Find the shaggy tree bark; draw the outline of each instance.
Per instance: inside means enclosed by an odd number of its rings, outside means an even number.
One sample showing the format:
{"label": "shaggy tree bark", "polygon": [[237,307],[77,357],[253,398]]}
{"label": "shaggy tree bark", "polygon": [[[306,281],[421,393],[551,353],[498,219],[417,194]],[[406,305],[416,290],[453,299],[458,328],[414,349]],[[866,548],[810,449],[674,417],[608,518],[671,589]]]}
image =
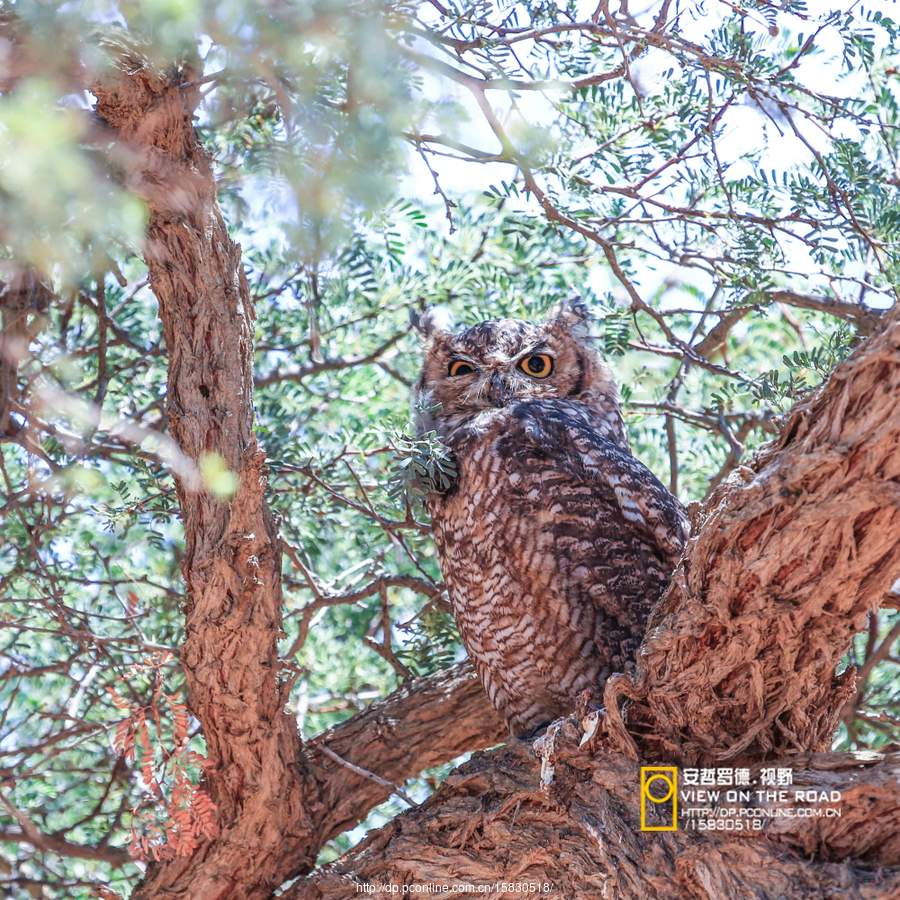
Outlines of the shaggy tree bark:
{"label": "shaggy tree bark", "polygon": [[[190,76],[183,70],[159,72],[116,35],[103,39],[113,65],[88,85],[97,99],[96,110],[116,136],[113,158],[124,170],[127,185],[147,203],[150,213],[145,250],[153,290],[158,299],[169,359],[167,406],[170,433],[186,457],[196,462],[195,474],[176,478],[185,524],[186,637],[182,656],[192,713],[202,722],[210,763],[205,786],[218,807],[218,835],[190,857],[152,866],[134,897],[149,898],[189,895],[193,900],[268,897],[285,880],[309,870],[325,841],[352,826],[391,794],[391,786],[473,748],[498,742],[503,731],[469,667],[414,681],[393,697],[303,747],[294,721],[285,714],[286,682],[280,678],[277,645],[281,629],[281,556],[278,537],[264,499],[266,480],[264,455],[252,431],[253,312],[238,246],[230,240],[216,200],[212,162],[191,127],[191,92],[181,87]],[[238,479],[237,491],[228,499],[208,491],[199,474],[203,460],[215,454]]]}
{"label": "shaggy tree bark", "polygon": [[[607,706],[613,709],[620,694],[633,698],[632,716],[653,733],[644,742],[644,753],[689,763],[749,759],[826,748],[837,726],[843,702],[853,693],[855,672],[834,673],[854,634],[864,628],[867,614],[880,606],[900,573],[900,318],[895,307],[883,328],[837,369],[822,388],[792,410],[779,437],[722,485],[696,514],[685,562],[651,623],[637,679],[618,678],[607,688]],[[625,732],[618,728],[619,746],[634,757],[638,751]]]}
{"label": "shaggy tree bark", "polygon": [[188,685],[190,710],[203,723],[210,764],[206,786],[219,811],[219,835],[192,858],[153,868],[135,896],[150,898],[187,892],[196,897],[267,896],[283,872],[313,861],[304,856],[315,827],[303,794],[304,763],[296,727],[284,713],[286,698],[278,667],[276,638],[281,628],[281,573],[278,537],[265,504],[264,455],[252,432],[253,312],[237,246],[229,238],[217,204],[211,161],[194,136],[182,71],[172,75],[152,70],[136,53],[106,41],[116,66],[89,87],[97,98],[96,110],[117,136],[116,156],[125,163],[128,186],[146,201],[151,213],[144,252],[160,311],[169,358],[167,405],[170,435],[195,464],[215,453],[240,480],[230,501],[211,494],[200,477],[176,479],[187,538],[182,568],[187,587],[186,634],[182,657]]}
{"label": "shaggy tree bark", "polygon": [[[836,678],[834,668],[869,610],[877,607],[895,577],[900,539],[900,318],[895,310],[822,389],[792,413],[780,439],[721,486],[698,512],[684,563],[653,621],[636,676],[609,681],[605,713],[557,722],[533,750],[515,745],[475,757],[424,805],[403,814],[338,863],[292,886],[284,897],[354,896],[362,883],[435,885],[546,882],[552,896],[685,897],[886,897],[899,895],[900,760],[896,754],[816,755],[827,743],[852,684],[852,672]],[[145,251],[169,352],[168,410],[172,437],[195,464],[215,453],[240,480],[233,497],[214,496],[196,475],[178,478],[187,543],[183,567],[188,589],[184,662],[192,711],[201,721],[209,750],[208,788],[218,807],[219,833],[190,857],[152,865],[135,898],[268,898],[287,879],[309,872],[324,841],[355,823],[399,783],[423,768],[497,741],[502,731],[473,678],[465,669],[413,683],[396,696],[304,746],[285,711],[286,691],[276,654],[281,615],[279,542],[265,503],[264,457],[252,433],[252,308],[237,246],[230,241],[218,207],[211,161],[192,130],[189,73],[156,71],[130,47],[106,41],[114,65],[90,82],[97,110],[117,138],[112,156],[151,212]],[[692,832],[640,833],[638,760],[656,764],[790,765],[803,785],[844,791],[840,820],[771,818],[749,836]]]}
{"label": "shaggy tree bark", "polygon": [[[797,785],[843,791],[841,819],[765,819],[763,836],[707,835],[688,830],[654,833],[639,831],[640,815],[635,787],[640,782],[639,764],[615,753],[591,754],[578,747],[577,730],[570,725],[557,735],[554,784],[543,788],[537,768],[524,752],[507,748],[477,757],[451,775],[443,787],[419,809],[405,813],[374,834],[337,863],[321,869],[283,895],[291,900],[334,900],[386,886],[403,886],[494,887],[489,896],[575,898],[593,897],[728,900],[743,898],[766,900],[857,897],[869,900],[900,896],[900,848],[897,837],[900,820],[900,754],[827,754],[789,758]],[[444,893],[438,887],[424,896]]]}

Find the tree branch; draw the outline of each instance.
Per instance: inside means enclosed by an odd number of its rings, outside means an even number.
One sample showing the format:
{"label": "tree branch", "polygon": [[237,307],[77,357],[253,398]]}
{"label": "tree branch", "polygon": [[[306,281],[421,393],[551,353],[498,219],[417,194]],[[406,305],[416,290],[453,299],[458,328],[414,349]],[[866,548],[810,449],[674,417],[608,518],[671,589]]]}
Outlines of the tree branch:
{"label": "tree branch", "polygon": [[669,591],[653,615],[635,676],[615,676],[606,684],[606,709],[616,711],[620,695],[632,698],[628,721],[638,744],[611,718],[611,727],[623,752],[686,762],[756,760],[787,753],[823,749],[831,739],[843,704],[853,692],[854,670],[834,675],[853,635],[864,627],[866,616],[884,600],[900,568],[900,360],[900,307],[888,314],[884,328],[861,345],[810,398],[794,406],[778,439],[765,446],[756,459],[743,463],[694,516],[688,548]]}
{"label": "tree branch", "polygon": [[379,360],[381,356],[407,334],[408,330],[397,333],[372,351],[366,354],[310,362],[287,370],[277,370],[266,376],[254,378],[254,388],[261,388],[276,383],[287,381],[298,383],[311,376],[325,372],[342,369],[353,368]]}
{"label": "tree branch", "polygon": [[792,291],[776,291],[769,295],[773,301],[796,307],[824,312],[842,319],[847,319],[855,324],[860,334],[868,336],[876,329],[882,320],[884,314],[883,310],[830,297],[808,295]]}
{"label": "tree branch", "polygon": [[[900,871],[874,867],[895,865],[899,859],[900,754],[827,754],[788,758],[777,763],[792,770],[794,781],[785,803],[760,802],[752,787],[753,800],[742,805],[753,812],[782,811],[776,816],[737,816],[741,803],[710,802],[715,811],[710,819],[759,821],[761,829],[700,831],[682,827],[675,831],[635,833],[640,819],[640,764],[607,752],[592,756],[579,746],[579,732],[569,721],[544,745],[541,763],[511,746],[477,757],[452,774],[438,792],[418,808],[402,814],[337,862],[321,868],[282,896],[288,900],[342,900],[372,885],[434,885],[490,890],[493,896],[615,897],[619,900],[694,898],[705,900],[769,900],[853,897],[880,900],[900,892]],[[821,804],[795,800],[794,790],[839,791],[840,818],[785,816],[784,810],[821,808]],[[523,891],[523,884],[548,885],[539,890]],[[496,887],[499,881],[511,885],[506,892]],[[553,779],[541,781],[551,765]],[[759,767],[750,770],[758,786]]]}
{"label": "tree branch", "polygon": [[134,862],[126,849],[119,847],[113,847],[102,844],[94,845],[83,845],[68,840],[60,834],[46,834],[27,816],[15,807],[4,795],[0,793],[0,800],[19,824],[20,828],[0,828],[0,842],[9,843],[26,842],[39,851],[53,853],[60,856],[105,862],[118,867]]}
{"label": "tree branch", "polygon": [[431,676],[414,679],[387,698],[316,738],[309,748],[312,761],[319,766],[321,806],[317,826],[320,845],[355,825],[374,807],[388,798],[392,789],[314,755],[316,744],[322,743],[344,760],[377,775],[392,785],[400,785],[422,771],[450,761],[465,752],[490,746],[504,740],[509,734],[495,712],[469,662],[465,662]]}

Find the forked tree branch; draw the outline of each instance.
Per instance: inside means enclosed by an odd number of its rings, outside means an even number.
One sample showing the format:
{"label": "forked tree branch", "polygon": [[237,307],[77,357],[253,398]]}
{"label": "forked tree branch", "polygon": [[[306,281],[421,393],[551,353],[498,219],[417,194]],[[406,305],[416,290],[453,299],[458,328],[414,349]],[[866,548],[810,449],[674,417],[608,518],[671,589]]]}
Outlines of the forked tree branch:
{"label": "forked tree branch", "polygon": [[[832,732],[853,677],[835,678],[835,666],[869,611],[888,593],[900,554],[900,319],[896,311],[817,393],[792,413],[781,437],[719,488],[697,517],[685,562],[653,622],[636,677],[610,680],[603,754],[593,756],[564,728],[543,753],[553,772],[542,791],[536,761],[511,749],[473,761],[425,804],[380,831],[337,868],[316,876],[291,896],[348,896],[348,874],[422,876],[422,849],[429,846],[434,872],[502,872],[517,880],[533,872],[586,894],[731,897],[844,896],[850,883],[862,898],[900,887],[896,873],[856,879],[852,865],[822,861],[811,864],[778,850],[820,839],[808,828],[771,830],[781,844],[676,833],[649,841],[636,838],[635,763],[609,750],[665,761],[757,761],[821,748]],[[144,900],[187,895],[195,900],[268,899],[287,878],[309,871],[324,840],[350,826],[410,775],[501,735],[473,678],[456,673],[415,685],[318,739],[353,770],[301,742],[286,707],[276,646],[281,620],[279,540],[264,500],[265,467],[252,431],[253,312],[237,246],[230,241],[216,201],[211,163],[192,128],[190,103],[174,78],[150,67],[124,40],[110,50],[114,64],[91,82],[99,113],[119,139],[113,151],[130,187],[151,209],[145,252],[169,351],[168,405],[171,434],[188,458],[216,452],[241,481],[230,499],[179,482],[187,542],[183,567],[188,590],[184,660],[192,710],[202,723],[212,764],[207,786],[219,809],[219,832],[191,857],[153,866],[134,896]],[[876,784],[895,817],[896,759],[890,758],[853,785]],[[877,844],[825,835],[819,844],[866,857]],[[617,718],[622,696],[632,699],[626,723]],[[584,884],[573,873],[574,858],[584,860]],[[892,848],[876,860],[896,864]]]}
{"label": "forked tree branch", "polygon": [[[844,703],[853,690],[855,671],[835,672],[854,635],[864,628],[867,614],[882,604],[900,570],[900,307],[894,307],[882,327],[837,368],[825,384],[791,411],[780,436],[728,478],[695,515],[687,552],[667,595],[656,611],[641,652],[638,676],[611,678],[605,697],[620,748],[631,755],[690,763],[733,761],[825,749],[835,729]],[[632,698],[629,719],[644,737],[639,746],[616,721],[617,697]]]}
{"label": "forked tree branch", "polygon": [[[428,881],[446,886],[546,883],[561,896],[614,895],[620,898],[812,898],[854,896],[879,900],[900,893],[900,758],[895,754],[810,754],[828,744],[853,683],[853,672],[835,675],[841,656],[897,578],[900,540],[900,309],[893,309],[881,329],[856,350],[820,389],[791,411],[781,436],[726,481],[694,515],[692,537],[674,583],[654,614],[635,677],[613,676],[605,690],[606,711],[594,736],[583,745],[582,722],[561,719],[535,747],[537,757],[509,748],[481,757],[461,769],[421,808],[401,815],[333,866],[321,870],[286,894],[292,900],[334,899],[373,885],[406,885]],[[748,766],[756,777],[763,763],[790,768],[795,785],[755,829],[697,833],[690,830],[638,835],[640,763]],[[836,818],[790,815],[791,808],[812,808],[792,791],[839,793]],[[721,803],[707,820],[752,819],[763,801]],[[621,698],[631,700],[623,720]]]}

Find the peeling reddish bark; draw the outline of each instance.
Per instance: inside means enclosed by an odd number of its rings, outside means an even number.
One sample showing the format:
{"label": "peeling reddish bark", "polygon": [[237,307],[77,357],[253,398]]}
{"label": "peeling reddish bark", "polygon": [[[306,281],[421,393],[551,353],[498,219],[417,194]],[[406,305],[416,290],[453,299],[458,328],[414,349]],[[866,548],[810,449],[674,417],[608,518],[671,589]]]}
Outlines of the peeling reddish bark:
{"label": "peeling reddish bark", "polygon": [[[218,807],[219,837],[204,844],[193,857],[154,865],[134,896],[144,899],[189,895],[193,900],[268,897],[284,881],[310,869],[326,840],[352,826],[390,793],[381,783],[345,768],[313,747],[303,748],[294,721],[284,713],[287,696],[277,654],[282,608],[280,542],[265,500],[266,476],[263,453],[253,433],[252,380],[254,314],[238,246],[230,240],[218,206],[212,162],[192,128],[190,100],[181,88],[182,73],[161,73],[122,44],[109,45],[115,66],[90,84],[98,112],[118,137],[112,155],[125,169],[126,184],[148,204],[150,216],[144,253],[159,306],[169,359],[167,406],[170,434],[186,457],[196,463],[214,453],[239,477],[236,493],[226,500],[208,491],[196,472],[176,478],[185,524],[186,636],[182,657],[192,713],[201,721],[211,763],[205,786]],[[426,767],[446,762],[465,750],[495,742],[503,732],[470,669],[466,667],[431,679],[418,679],[394,697],[317,739],[344,760],[389,781],[403,782]],[[429,734],[442,727],[443,740],[436,744]]]}
{"label": "peeling reddish bark", "polygon": [[[618,900],[744,900],[816,900],[852,897],[879,900],[900,896],[900,783],[899,754],[826,754],[795,757],[777,763],[791,766],[798,789],[813,785],[843,792],[843,816],[838,819],[779,818],[763,820],[763,832],[706,834],[682,828],[672,832],[641,832],[638,800],[639,764],[616,754],[589,755],[578,748],[578,731],[567,722],[556,737],[553,783],[542,788],[538,768],[524,751],[510,748],[479,755],[451,775],[443,787],[419,809],[406,813],[370,836],[342,860],[319,870],[284,894],[285,900],[336,900],[360,894],[364,886],[402,886],[492,887],[491,897],[614,898]],[[522,890],[522,885],[549,884],[549,890]],[[498,882],[512,885],[506,890],[497,890]],[[442,896],[441,887],[426,896]]]}
{"label": "peeling reddish bark", "polygon": [[[836,728],[843,704],[854,691],[854,670],[836,676],[837,666],[871,611],[879,608],[897,577],[900,558],[900,308],[886,315],[884,325],[837,368],[827,382],[790,412],[781,435],[721,485],[696,514],[686,556],[667,595],[655,613],[635,678],[616,677],[607,688],[607,706],[623,695],[632,699],[630,717],[645,733],[642,756],[689,763],[750,760],[826,748]],[[620,727],[618,747],[633,756],[638,749]]]}
{"label": "peeling reddish bark", "polygon": [[216,454],[239,479],[236,493],[229,500],[214,496],[197,476],[176,478],[184,518],[186,550],[182,568],[187,587],[186,634],[182,657],[187,680],[190,710],[203,724],[211,767],[207,773],[207,790],[218,807],[219,837],[205,845],[195,857],[153,867],[135,896],[150,898],[189,892],[192,897],[266,897],[287,875],[313,864],[315,827],[304,778],[308,776],[295,723],[285,713],[286,691],[280,678],[276,640],[281,628],[281,569],[278,536],[265,502],[264,454],[253,435],[252,378],[254,316],[238,247],[230,240],[217,203],[211,160],[196,138],[180,79],[154,70],[137,56],[115,47],[118,67],[90,86],[97,99],[96,109],[118,137],[117,156],[127,164],[126,183],[148,204],[150,216],[144,253],[157,299],[169,358],[167,409],[170,434],[187,457],[198,465],[205,455]]}

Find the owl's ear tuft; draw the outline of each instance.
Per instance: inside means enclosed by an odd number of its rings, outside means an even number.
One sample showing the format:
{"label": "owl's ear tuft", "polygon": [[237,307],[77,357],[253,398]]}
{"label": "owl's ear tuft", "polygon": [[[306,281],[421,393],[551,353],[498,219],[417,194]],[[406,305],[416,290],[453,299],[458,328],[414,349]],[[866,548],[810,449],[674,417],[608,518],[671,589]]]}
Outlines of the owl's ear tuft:
{"label": "owl's ear tuft", "polygon": [[423,314],[414,309],[410,309],[410,323],[421,340],[428,341],[438,333],[451,331],[454,323],[450,312],[446,307],[438,306],[431,306]]}
{"label": "owl's ear tuft", "polygon": [[580,296],[574,294],[557,302],[550,310],[546,320],[547,324],[556,325],[562,325],[568,328],[580,328],[586,331],[587,324],[591,317],[589,309]]}

